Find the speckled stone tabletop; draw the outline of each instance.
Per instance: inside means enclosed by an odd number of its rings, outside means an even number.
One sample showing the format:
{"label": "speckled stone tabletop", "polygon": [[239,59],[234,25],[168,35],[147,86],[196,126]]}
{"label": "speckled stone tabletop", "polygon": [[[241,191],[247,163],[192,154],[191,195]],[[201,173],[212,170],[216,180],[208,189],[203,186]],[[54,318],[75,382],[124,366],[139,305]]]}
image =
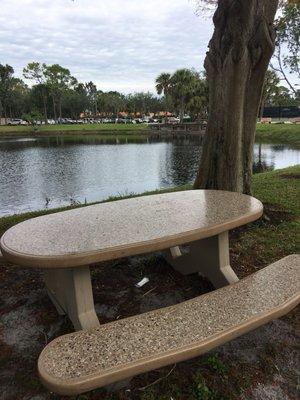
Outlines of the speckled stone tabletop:
{"label": "speckled stone tabletop", "polygon": [[2,236],[0,244],[3,253],[8,259],[21,265],[45,267],[52,266],[75,266],[161,249],[210,236],[246,223],[256,219],[262,214],[262,203],[254,198],[246,195],[230,192],[206,190],[190,190],[178,192],[140,197],[105,203],[75,209],[35,218],[23,222],[11,228]]}
{"label": "speckled stone tabletop", "polygon": [[300,296],[300,255],[292,255],[234,284],[179,304],[103,325],[98,328],[88,331],[81,331],[60,337],[51,342],[42,353],[39,362],[39,369],[43,376],[47,375],[59,380],[71,381],[84,379],[96,373],[100,375],[136,362],[147,361],[152,357],[158,358],[164,353],[175,351],[179,353],[189,347],[200,346],[207,339],[216,335],[222,334],[233,327],[237,327],[255,317],[266,318],[268,314],[275,313],[277,309],[291,299],[295,299],[294,307]]}

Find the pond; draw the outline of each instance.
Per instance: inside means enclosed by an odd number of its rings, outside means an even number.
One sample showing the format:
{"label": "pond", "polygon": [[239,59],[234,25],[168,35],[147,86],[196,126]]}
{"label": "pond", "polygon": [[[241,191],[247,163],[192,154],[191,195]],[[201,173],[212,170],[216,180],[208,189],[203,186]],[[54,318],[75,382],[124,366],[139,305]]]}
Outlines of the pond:
{"label": "pond", "polygon": [[[46,138],[22,138],[14,139],[4,138],[0,139],[0,216],[40,209],[47,207],[51,208],[60,206],[101,200],[110,196],[136,193],[190,183],[194,180],[196,173],[201,153],[201,148],[198,139],[156,140],[146,139],[142,141],[136,140],[101,140],[95,137],[48,137]],[[281,168],[299,163],[300,151],[284,145],[256,144],[254,151],[255,157],[254,170]]]}

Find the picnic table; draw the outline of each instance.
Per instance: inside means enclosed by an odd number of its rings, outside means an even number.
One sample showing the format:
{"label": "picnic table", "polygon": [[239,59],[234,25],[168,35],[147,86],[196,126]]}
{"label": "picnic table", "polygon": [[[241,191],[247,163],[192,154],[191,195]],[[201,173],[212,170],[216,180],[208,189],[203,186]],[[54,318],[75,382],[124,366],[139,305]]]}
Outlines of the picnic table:
{"label": "picnic table", "polygon": [[83,207],[34,218],[16,225],[5,232],[0,241],[0,247],[5,258],[12,263],[25,267],[42,269],[48,293],[59,313],[68,315],[76,330],[99,327],[99,321],[95,311],[90,272],[90,264],[145,253],[163,250],[166,258],[174,268],[185,274],[197,272],[211,280],[215,287],[220,287],[237,282],[238,278],[230,265],[228,231],[257,219],[262,215],[263,209],[261,202],[250,196],[232,192],[208,190],[190,190],[131,198]]}

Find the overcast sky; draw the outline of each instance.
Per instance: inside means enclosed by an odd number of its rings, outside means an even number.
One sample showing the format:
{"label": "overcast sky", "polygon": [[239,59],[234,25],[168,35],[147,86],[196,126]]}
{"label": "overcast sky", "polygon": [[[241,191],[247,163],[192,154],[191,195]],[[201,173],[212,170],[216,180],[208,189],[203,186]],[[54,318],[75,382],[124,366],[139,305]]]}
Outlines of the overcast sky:
{"label": "overcast sky", "polygon": [[203,70],[203,63],[209,39],[212,33],[213,26],[210,18],[200,18],[195,14],[195,0],[74,0],[4,0],[0,0],[0,63],[13,65],[17,76],[21,76],[23,67],[30,61],[37,61],[49,64],[58,63],[70,69],[71,73],[80,81],[94,81],[101,90],[119,90],[123,92],[146,90],[154,91],[154,81],[157,75],[164,71],[172,72],[179,68],[185,67]]}

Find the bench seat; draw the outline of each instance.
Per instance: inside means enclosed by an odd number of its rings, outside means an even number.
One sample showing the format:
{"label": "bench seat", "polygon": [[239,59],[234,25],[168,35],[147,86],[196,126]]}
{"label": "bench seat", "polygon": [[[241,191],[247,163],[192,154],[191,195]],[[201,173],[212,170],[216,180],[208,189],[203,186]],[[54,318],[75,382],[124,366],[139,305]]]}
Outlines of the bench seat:
{"label": "bench seat", "polygon": [[236,283],[179,304],[105,324],[92,330],[76,332],[59,337],[46,346],[40,356],[38,363],[39,374],[42,381],[50,390],[63,395],[71,395],[81,393],[125,379],[144,372],[194,357],[206,352],[267,322],[286,314],[300,302],[300,255],[291,255],[271,265]]}

